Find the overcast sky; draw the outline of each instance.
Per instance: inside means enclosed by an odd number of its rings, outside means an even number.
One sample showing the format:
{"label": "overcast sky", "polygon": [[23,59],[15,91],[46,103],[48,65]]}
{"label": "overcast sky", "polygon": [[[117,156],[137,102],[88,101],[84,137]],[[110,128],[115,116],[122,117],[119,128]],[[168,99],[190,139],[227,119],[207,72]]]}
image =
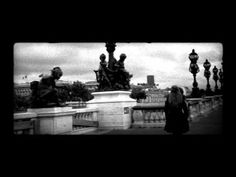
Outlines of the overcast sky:
{"label": "overcast sky", "polygon": [[[214,88],[214,82],[212,78],[213,73],[212,72],[213,67],[221,68],[222,57],[223,53],[223,47],[221,43],[116,43],[117,45],[114,54],[115,58],[118,60],[121,53],[125,53],[127,57],[125,61],[125,69],[134,75],[130,82],[134,84],[147,82],[147,75],[154,75],[155,83],[159,84],[159,88],[171,87],[173,85],[186,86],[192,89],[193,76],[189,71],[190,60],[188,58],[193,48],[199,56],[198,63],[200,71],[197,75],[197,80],[199,87],[205,89],[206,87],[206,79],[204,76],[204,69],[203,64],[207,58],[212,64],[210,69],[212,74],[210,80],[211,87]],[[40,80],[39,76],[41,73],[46,74],[50,74],[50,70],[56,66],[62,67],[63,75],[60,80],[69,81],[79,81],[84,82],[96,80],[95,74],[92,70],[97,70],[99,66],[99,56],[103,53],[107,56],[106,60],[108,61],[108,54],[105,47],[105,43],[16,43],[14,46],[14,82],[17,83],[30,82],[34,80]],[[27,79],[21,79],[26,75],[27,75]]]}

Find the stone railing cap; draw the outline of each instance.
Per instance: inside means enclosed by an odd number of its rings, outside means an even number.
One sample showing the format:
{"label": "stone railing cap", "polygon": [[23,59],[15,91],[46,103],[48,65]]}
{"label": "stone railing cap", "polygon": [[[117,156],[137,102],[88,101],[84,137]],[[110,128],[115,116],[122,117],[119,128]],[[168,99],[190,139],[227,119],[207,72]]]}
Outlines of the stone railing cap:
{"label": "stone railing cap", "polygon": [[79,108],[75,109],[72,109],[76,111],[76,113],[80,113],[91,112],[98,112],[98,109],[96,108]]}
{"label": "stone railing cap", "polygon": [[126,94],[129,93],[130,95],[131,91],[104,91],[102,92],[93,92],[92,95],[98,95],[102,94],[100,95],[109,94],[114,94],[121,93],[122,95],[122,93]]}
{"label": "stone railing cap", "polygon": [[14,117],[15,121],[17,119],[26,119],[33,118],[37,117],[37,114],[32,112],[27,112],[23,113],[14,113]]}
{"label": "stone railing cap", "polygon": [[203,100],[203,98],[187,98],[186,101],[198,101]]}

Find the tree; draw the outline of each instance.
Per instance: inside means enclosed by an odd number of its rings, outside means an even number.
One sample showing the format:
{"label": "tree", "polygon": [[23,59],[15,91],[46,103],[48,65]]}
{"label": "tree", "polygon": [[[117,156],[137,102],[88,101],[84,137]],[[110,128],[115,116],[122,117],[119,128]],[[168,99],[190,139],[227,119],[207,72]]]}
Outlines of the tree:
{"label": "tree", "polygon": [[14,95],[13,99],[14,109],[13,107],[15,113],[16,112],[20,112],[24,111],[23,112],[27,110],[28,107],[29,109],[30,105],[30,96],[25,96],[17,95],[14,90]]}
{"label": "tree", "polygon": [[74,81],[72,85],[69,85],[69,84],[61,86],[59,90],[58,91],[58,96],[60,100],[65,101],[88,101],[94,98],[93,97],[93,96],[83,83],[79,81]]}
{"label": "tree", "polygon": [[135,87],[137,88],[133,88],[131,93],[130,97],[137,100],[138,103],[140,99],[146,99],[146,95],[145,91],[141,88],[139,87]]}
{"label": "tree", "polygon": [[62,86],[59,90],[58,88],[58,98],[63,102],[69,101],[70,99],[71,86],[69,85],[64,85],[66,86]]}
{"label": "tree", "polygon": [[71,89],[71,95],[70,95],[73,101],[88,101],[92,99],[93,99],[93,95],[91,95],[90,91],[86,88],[85,84],[81,83],[83,82],[77,81],[73,83]]}

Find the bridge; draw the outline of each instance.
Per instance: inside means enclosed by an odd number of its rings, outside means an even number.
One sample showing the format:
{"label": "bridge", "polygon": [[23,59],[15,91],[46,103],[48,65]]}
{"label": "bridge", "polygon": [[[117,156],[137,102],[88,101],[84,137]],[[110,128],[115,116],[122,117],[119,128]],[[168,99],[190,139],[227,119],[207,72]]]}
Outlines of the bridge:
{"label": "bridge", "polygon": [[[66,124],[70,127],[65,127],[62,120],[54,122],[53,126],[53,130],[42,133],[45,134],[82,135],[116,135],[116,134],[120,135],[124,134],[133,135],[167,135],[170,134],[164,131],[165,120],[164,105],[162,104],[148,103],[137,103],[137,105],[132,107],[130,111],[130,116],[131,120],[129,128],[125,130],[107,129],[103,129],[99,127],[98,112],[97,108],[87,108],[84,104],[80,106],[77,105],[76,102],[70,102],[69,105],[74,109],[70,110],[70,115],[72,115],[71,121],[66,120]],[[185,134],[187,135],[195,135],[210,134],[214,135],[222,133],[222,112],[223,102],[222,95],[208,97],[187,99],[190,111],[189,121],[190,123],[190,131]],[[31,134],[29,135],[37,134],[41,134],[38,123],[38,119],[43,117],[48,118],[49,114],[44,115],[40,115],[34,112],[28,112],[24,113],[14,113],[14,134]],[[57,116],[65,116],[61,113],[57,113]],[[43,130],[48,128],[42,127]],[[45,126],[50,126],[44,124],[42,125]],[[58,126],[56,130],[55,125]]]}
{"label": "bridge", "polygon": [[[190,121],[190,128],[189,132],[185,133],[185,135],[221,135],[223,132],[222,121],[223,123],[222,110],[222,105],[210,112],[197,116],[194,120]],[[86,133],[84,134],[91,135],[141,135],[170,135],[170,133],[165,132],[163,128],[161,127],[148,127],[144,128],[131,128],[127,130],[98,130],[91,132]]]}

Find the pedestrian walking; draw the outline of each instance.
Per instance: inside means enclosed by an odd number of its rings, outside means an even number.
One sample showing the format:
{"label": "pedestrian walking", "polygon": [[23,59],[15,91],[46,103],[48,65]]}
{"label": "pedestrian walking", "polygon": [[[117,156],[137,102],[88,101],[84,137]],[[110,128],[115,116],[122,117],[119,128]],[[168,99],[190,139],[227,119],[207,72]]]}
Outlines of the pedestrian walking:
{"label": "pedestrian walking", "polygon": [[164,129],[166,131],[175,135],[180,135],[189,131],[189,125],[188,121],[189,111],[185,98],[185,97],[183,94],[183,90],[180,88],[174,85],[171,89],[171,93],[167,96],[167,99],[165,103],[165,107],[166,123]]}

